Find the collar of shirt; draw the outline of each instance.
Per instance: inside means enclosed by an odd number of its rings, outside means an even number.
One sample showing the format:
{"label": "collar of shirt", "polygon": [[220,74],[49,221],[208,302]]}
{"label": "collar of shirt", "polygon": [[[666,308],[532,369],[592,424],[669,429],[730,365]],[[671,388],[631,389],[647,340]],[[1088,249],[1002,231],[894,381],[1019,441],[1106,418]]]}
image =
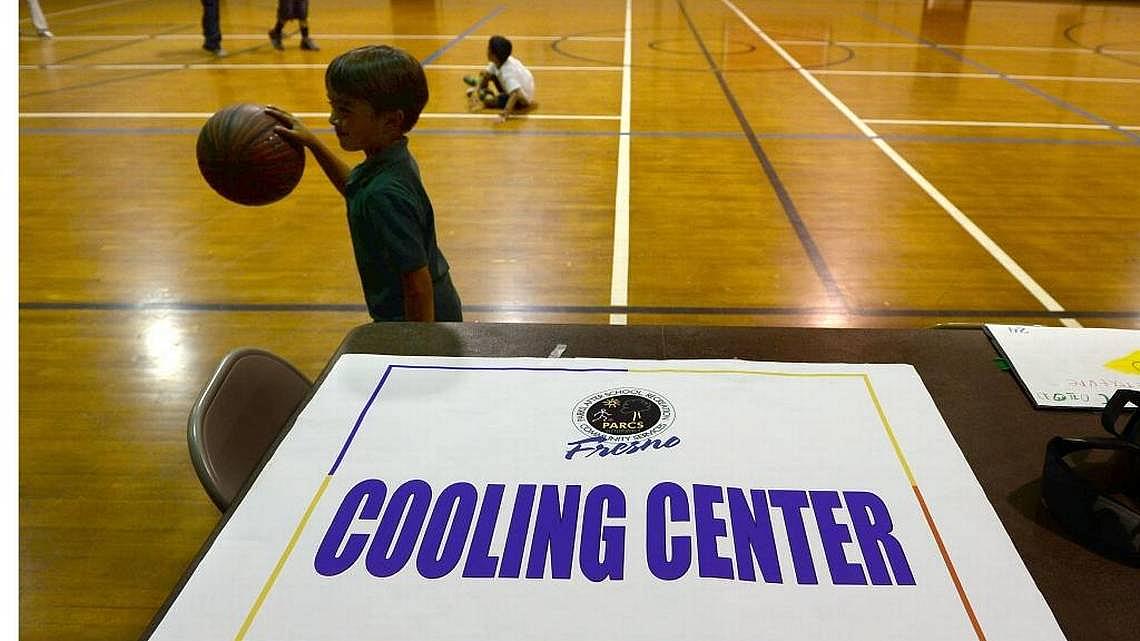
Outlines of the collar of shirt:
{"label": "collar of shirt", "polygon": [[377,174],[385,167],[401,160],[407,156],[408,138],[402,135],[398,140],[378,153],[368,158],[350,172],[345,185],[346,193],[350,190],[354,191],[361,183],[365,182]]}

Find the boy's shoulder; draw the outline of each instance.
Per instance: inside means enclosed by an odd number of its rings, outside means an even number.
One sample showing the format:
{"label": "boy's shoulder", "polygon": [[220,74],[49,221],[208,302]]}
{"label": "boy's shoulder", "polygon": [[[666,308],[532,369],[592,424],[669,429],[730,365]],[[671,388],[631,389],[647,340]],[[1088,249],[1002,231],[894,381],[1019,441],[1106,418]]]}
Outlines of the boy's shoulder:
{"label": "boy's shoulder", "polygon": [[391,162],[367,168],[367,162],[357,166],[363,170],[352,180],[354,184],[353,193],[365,196],[365,206],[370,202],[410,201],[415,202],[422,200],[421,192],[425,191],[421,179],[413,162]]}

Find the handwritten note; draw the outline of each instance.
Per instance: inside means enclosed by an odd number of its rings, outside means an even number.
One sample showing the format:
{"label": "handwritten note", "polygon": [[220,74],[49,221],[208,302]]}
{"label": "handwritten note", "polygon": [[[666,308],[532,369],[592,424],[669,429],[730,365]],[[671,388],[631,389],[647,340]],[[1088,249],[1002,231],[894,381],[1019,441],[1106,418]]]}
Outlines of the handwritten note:
{"label": "handwritten note", "polygon": [[985,330],[1009,362],[1017,378],[1036,407],[1101,409],[1118,388],[1140,389],[1140,330],[1048,327],[987,324]]}

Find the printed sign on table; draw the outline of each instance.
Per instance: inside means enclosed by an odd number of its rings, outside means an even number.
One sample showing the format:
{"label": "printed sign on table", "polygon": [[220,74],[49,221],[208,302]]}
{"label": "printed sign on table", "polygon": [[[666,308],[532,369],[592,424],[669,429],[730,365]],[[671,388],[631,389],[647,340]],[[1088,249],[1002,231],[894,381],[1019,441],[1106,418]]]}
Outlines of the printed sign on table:
{"label": "printed sign on table", "polygon": [[380,638],[407,641],[741,641],[749,639],[955,640],[1010,639],[1060,640],[1064,638],[912,366],[903,365],[792,364],[733,361],[670,361],[424,358],[348,355],[341,357],[149,637],[154,640],[319,641]]}
{"label": "printed sign on table", "polygon": [[986,324],[986,330],[1010,364],[1018,380],[1035,406],[1041,408],[1103,409],[1108,400],[1117,389],[1140,389],[1140,330],[1052,327]]}

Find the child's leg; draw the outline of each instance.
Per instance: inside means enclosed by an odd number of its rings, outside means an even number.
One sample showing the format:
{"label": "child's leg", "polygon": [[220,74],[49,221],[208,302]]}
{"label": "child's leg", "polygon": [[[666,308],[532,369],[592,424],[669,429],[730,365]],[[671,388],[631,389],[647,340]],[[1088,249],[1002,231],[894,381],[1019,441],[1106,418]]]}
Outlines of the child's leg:
{"label": "child's leg", "polygon": [[305,50],[316,51],[320,49],[310,37],[309,32],[309,28],[307,18],[307,2],[304,2],[304,5],[306,17],[299,18],[300,32],[302,36],[301,48]]}
{"label": "child's leg", "polygon": [[39,4],[38,0],[28,0],[28,3],[32,18],[33,24],[39,36],[52,39],[53,35],[49,29],[46,19]]}
{"label": "child's leg", "polygon": [[495,109],[502,109],[507,105],[509,98],[508,94],[502,93],[493,94],[489,92],[482,96],[482,100],[485,107]]}
{"label": "child's leg", "polygon": [[269,32],[269,38],[274,48],[278,50],[284,50],[282,39],[282,31],[285,23],[288,19],[288,9],[287,4],[288,0],[278,0],[275,25]]}
{"label": "child's leg", "polygon": [[308,0],[294,0],[294,16],[299,20],[300,32],[302,37],[301,48],[305,50],[316,51],[320,49],[310,37],[308,19]]}

